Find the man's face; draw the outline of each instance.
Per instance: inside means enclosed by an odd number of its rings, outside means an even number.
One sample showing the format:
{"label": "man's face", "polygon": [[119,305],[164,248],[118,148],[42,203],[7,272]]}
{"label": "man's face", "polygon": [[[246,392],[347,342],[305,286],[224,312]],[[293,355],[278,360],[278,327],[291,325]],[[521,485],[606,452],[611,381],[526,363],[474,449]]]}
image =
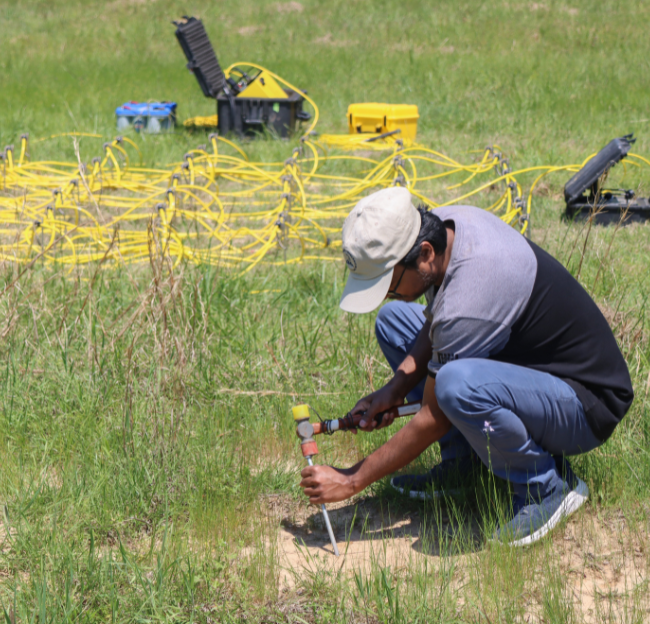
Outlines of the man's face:
{"label": "man's face", "polygon": [[386,296],[387,299],[403,300],[409,302],[415,301],[421,297],[435,282],[435,276],[424,267],[411,267],[407,268],[398,263],[395,267],[389,290]]}

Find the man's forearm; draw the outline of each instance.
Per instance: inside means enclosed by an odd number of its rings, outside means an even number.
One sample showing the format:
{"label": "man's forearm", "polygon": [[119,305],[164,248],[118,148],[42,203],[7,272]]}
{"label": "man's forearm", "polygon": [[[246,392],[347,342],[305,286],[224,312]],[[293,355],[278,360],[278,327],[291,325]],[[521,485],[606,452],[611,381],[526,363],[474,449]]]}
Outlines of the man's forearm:
{"label": "man's forearm", "polygon": [[432,354],[432,345],[429,337],[429,333],[431,325],[427,320],[418,335],[413,347],[409,353],[397,369],[393,378],[389,383],[399,390],[400,395],[405,396],[418,385],[427,373],[427,366]]}
{"label": "man's forearm", "polygon": [[434,442],[440,439],[451,427],[450,422],[438,406],[435,394],[435,380],[431,377],[426,383],[422,407],[412,420],[399,431],[387,442],[373,453],[351,468],[343,472],[349,477],[354,493],[358,493],[374,482],[404,467],[416,458]]}

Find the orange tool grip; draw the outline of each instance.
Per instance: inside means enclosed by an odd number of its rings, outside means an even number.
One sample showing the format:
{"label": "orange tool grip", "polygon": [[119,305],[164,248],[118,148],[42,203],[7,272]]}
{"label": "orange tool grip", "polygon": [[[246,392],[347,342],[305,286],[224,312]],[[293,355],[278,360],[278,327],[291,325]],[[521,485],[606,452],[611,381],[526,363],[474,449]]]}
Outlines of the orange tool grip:
{"label": "orange tool grip", "polygon": [[302,453],[304,457],[313,456],[318,454],[317,444],[314,440],[301,444]]}

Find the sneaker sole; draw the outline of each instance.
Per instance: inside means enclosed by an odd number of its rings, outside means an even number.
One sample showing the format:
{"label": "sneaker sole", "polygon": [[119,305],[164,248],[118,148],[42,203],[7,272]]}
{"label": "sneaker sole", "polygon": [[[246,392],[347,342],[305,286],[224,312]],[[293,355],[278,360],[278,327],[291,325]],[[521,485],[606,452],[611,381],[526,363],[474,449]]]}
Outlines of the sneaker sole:
{"label": "sneaker sole", "polygon": [[430,500],[459,495],[462,490],[455,489],[443,491],[432,490],[428,491],[407,490],[394,484],[394,479],[391,479],[390,483],[393,488],[402,494],[408,496],[413,499],[426,500]]}
{"label": "sneaker sole", "polygon": [[506,543],[510,546],[515,547],[527,546],[540,540],[559,524],[561,520],[569,516],[579,509],[586,501],[589,495],[588,487],[582,480],[578,479],[578,484],[566,497],[560,506],[547,522],[535,532],[524,538]]}

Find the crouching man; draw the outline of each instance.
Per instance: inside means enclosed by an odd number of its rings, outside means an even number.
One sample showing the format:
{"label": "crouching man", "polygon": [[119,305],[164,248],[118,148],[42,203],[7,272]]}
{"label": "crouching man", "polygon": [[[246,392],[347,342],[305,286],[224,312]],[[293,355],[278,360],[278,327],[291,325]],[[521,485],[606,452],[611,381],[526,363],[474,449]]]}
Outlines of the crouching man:
{"label": "crouching man", "polygon": [[[391,187],[364,198],[352,210],[343,227],[343,253],[350,272],[339,307],[348,312],[367,314],[389,299],[376,318],[377,341],[394,371],[394,377],[382,388],[360,400],[351,412],[366,413],[360,427],[367,431],[377,428],[374,416],[407,400],[422,400],[421,410],[385,444],[350,469],[323,466],[306,467],[300,484],[313,504],[342,501],[410,463],[434,442],[440,442],[442,462],[425,475],[394,477],[391,483],[401,492],[422,498],[441,494],[451,471],[464,470],[480,459],[495,475],[512,483],[514,517],[498,529],[494,538],[515,545],[532,544],[584,503],[588,496],[587,485],[574,475],[564,457],[588,452],[606,441],[632,404],[633,392],[628,369],[607,321],[589,295],[558,261],[492,214],[471,206],[447,206],[431,212],[413,206],[408,190]],[[425,295],[427,306],[412,302]],[[382,427],[392,424],[385,418]]]}

